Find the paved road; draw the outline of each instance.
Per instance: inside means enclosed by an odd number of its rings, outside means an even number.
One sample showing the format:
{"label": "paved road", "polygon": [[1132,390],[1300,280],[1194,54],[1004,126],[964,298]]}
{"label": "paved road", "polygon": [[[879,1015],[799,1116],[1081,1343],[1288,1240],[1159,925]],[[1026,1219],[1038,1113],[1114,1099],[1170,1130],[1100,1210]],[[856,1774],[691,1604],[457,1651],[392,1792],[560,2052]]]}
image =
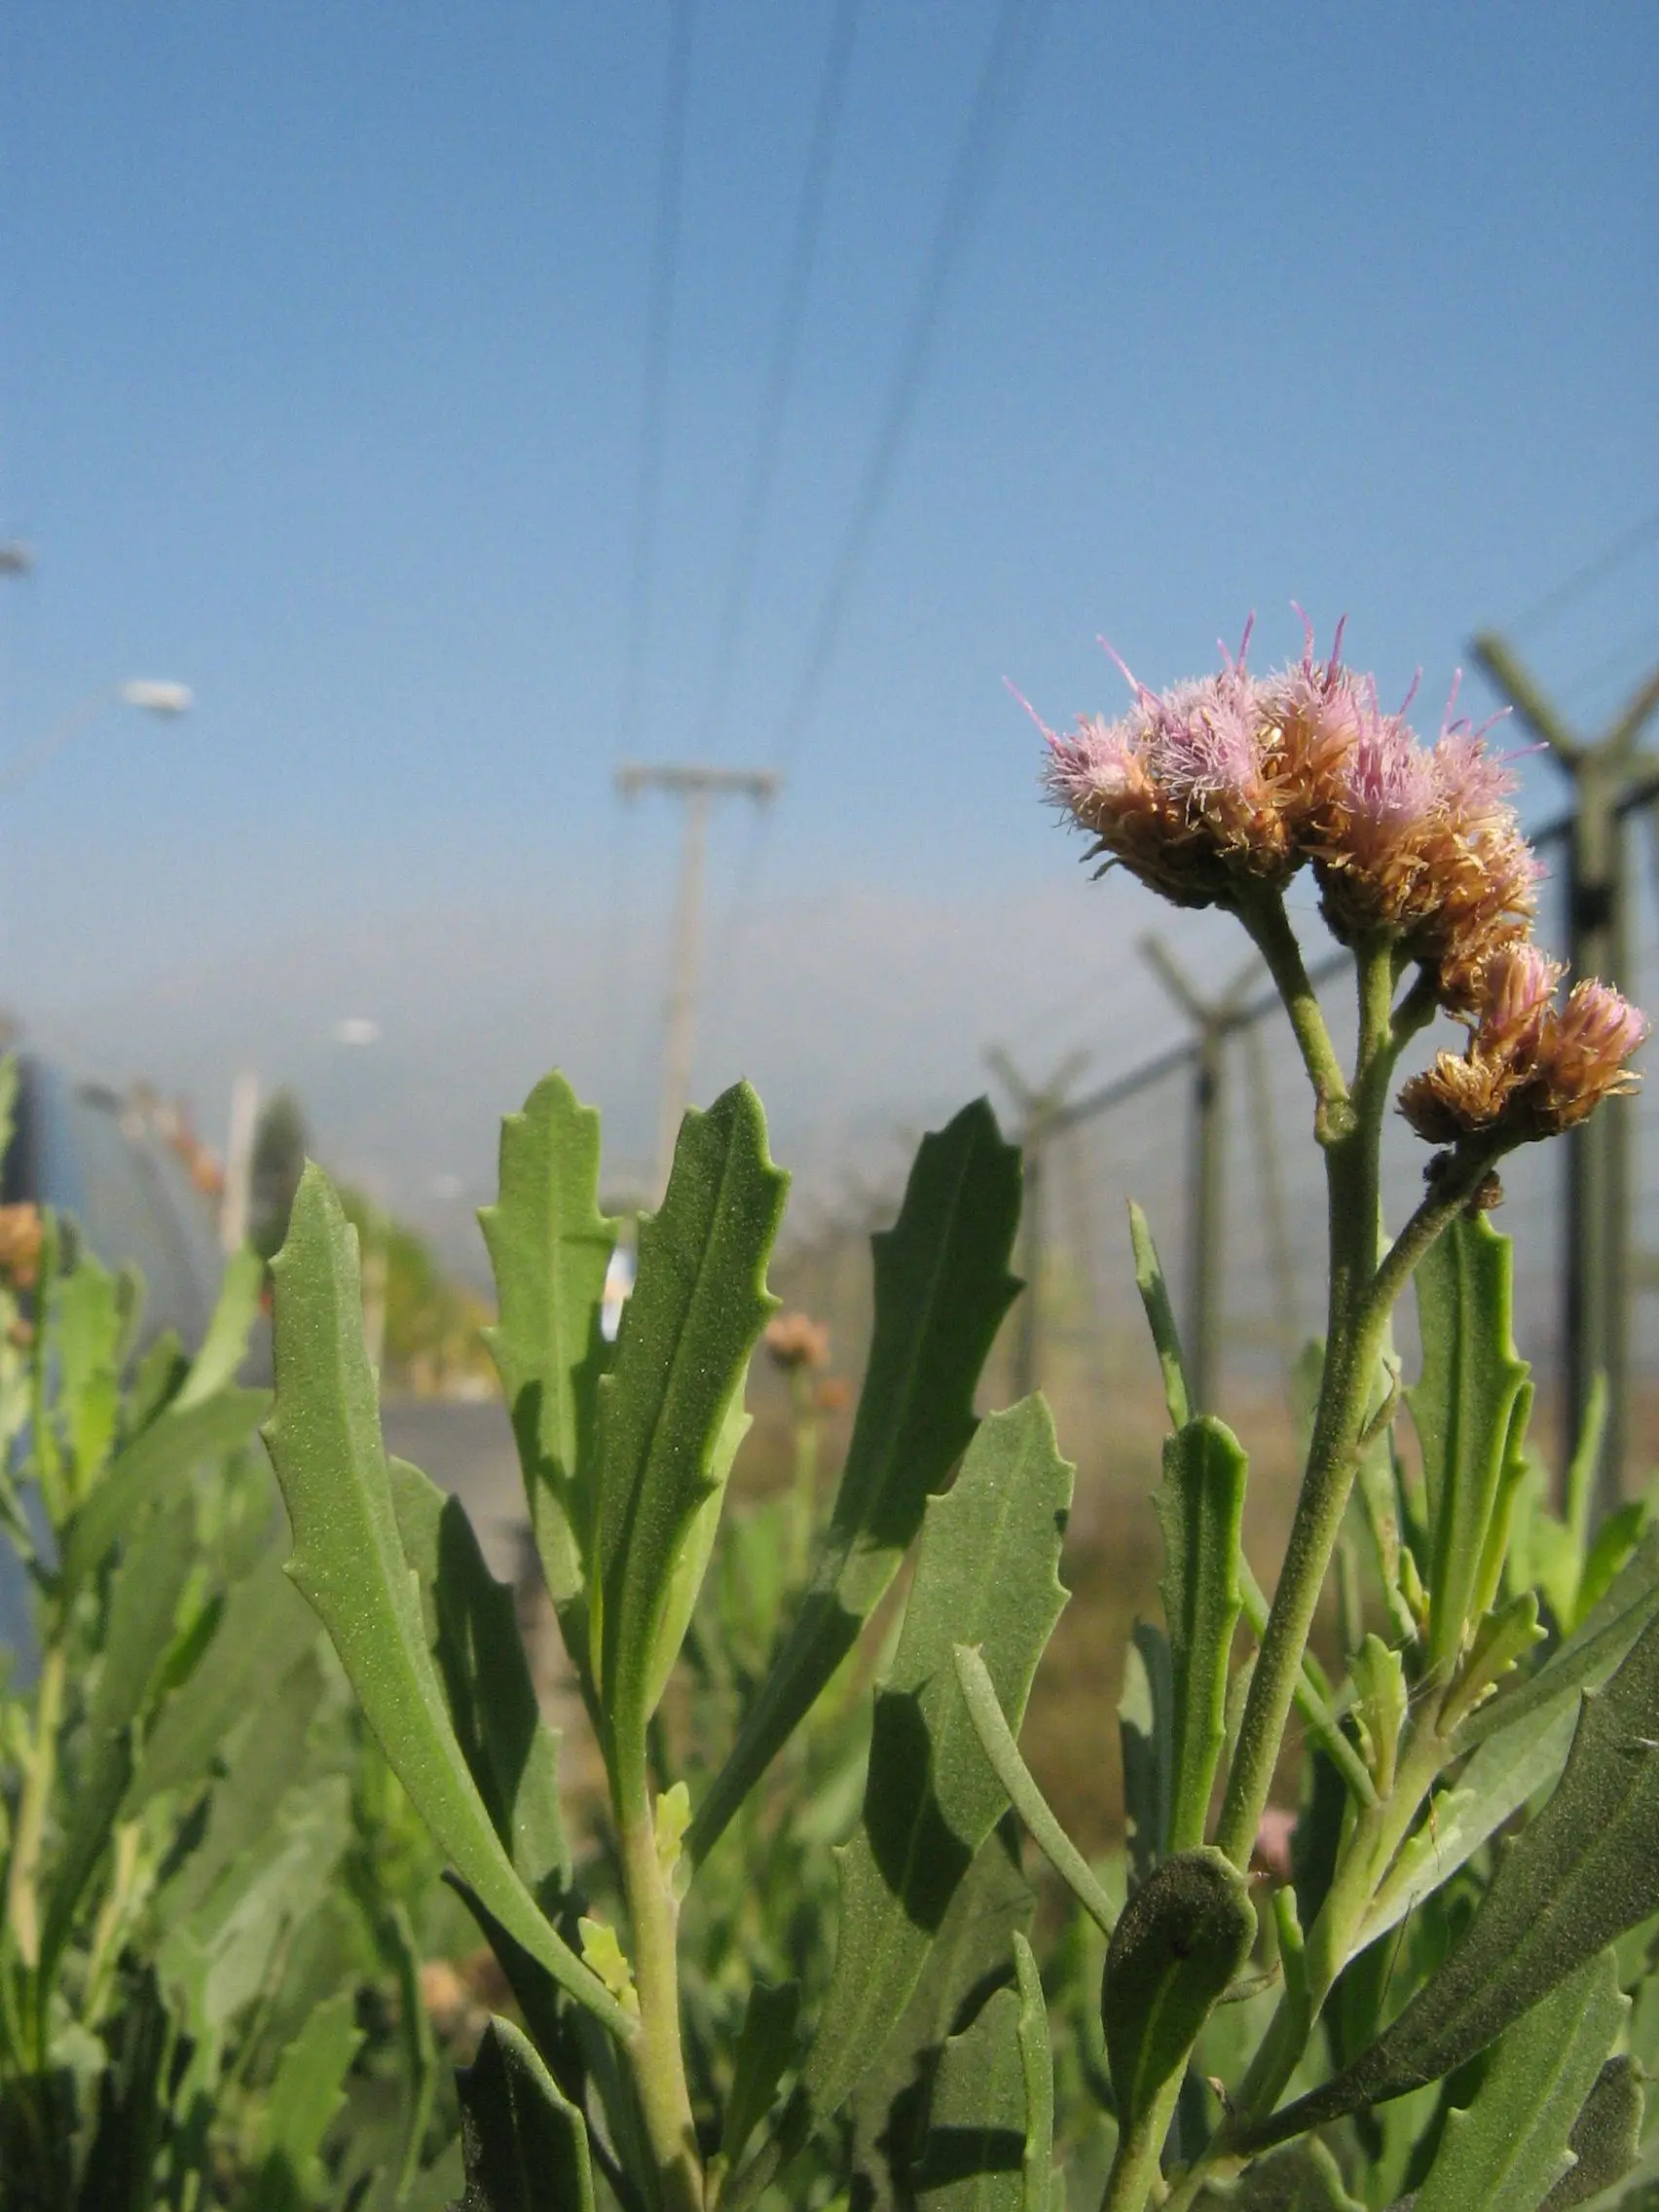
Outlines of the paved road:
{"label": "paved road", "polygon": [[395,1398],[382,1405],[383,1427],[387,1451],[420,1466],[433,1481],[462,1501],[494,1574],[501,1580],[515,1581],[527,1514],[518,1458],[505,1409],[498,1400],[478,1403]]}

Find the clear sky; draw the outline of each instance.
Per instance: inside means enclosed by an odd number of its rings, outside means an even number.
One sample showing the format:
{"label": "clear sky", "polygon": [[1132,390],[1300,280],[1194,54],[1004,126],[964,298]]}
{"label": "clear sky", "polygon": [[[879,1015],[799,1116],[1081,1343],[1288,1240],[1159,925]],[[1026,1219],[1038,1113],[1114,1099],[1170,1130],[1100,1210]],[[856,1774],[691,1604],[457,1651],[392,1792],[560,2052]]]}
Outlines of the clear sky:
{"label": "clear sky", "polygon": [[[658,4],[59,0],[0,15],[0,534],[34,545],[35,575],[0,582],[0,754],[20,752],[100,683],[144,674],[190,682],[200,706],[177,726],[111,715],[0,805],[0,996],[44,1020],[123,1004],[122,1052],[146,1054],[141,1009],[181,991],[240,1052],[226,1010],[255,959],[277,1007],[285,947],[305,941],[346,1013],[374,980],[363,944],[414,944],[441,912],[498,916],[506,967],[516,916],[595,960],[617,911],[652,946],[675,847],[664,802],[621,830],[609,781],[621,753],[790,762],[758,874],[735,814],[715,841],[718,883],[751,883],[750,934],[881,897],[1036,914],[1076,862],[1034,799],[1034,735],[1003,687],[1010,678],[1054,721],[1122,697],[1098,631],[1153,682],[1204,666],[1254,607],[1263,665],[1296,646],[1295,597],[1397,693],[1421,663],[1429,723],[1473,628],[1501,623],[1587,724],[1610,712],[1657,655],[1659,13],[1647,4],[1112,5],[1080,0],[703,0],[688,15],[679,240],[660,359],[660,493],[640,556],[653,269],[674,17]],[[828,57],[852,22],[844,93],[727,713],[711,710],[719,640]],[[820,683],[807,668],[915,322],[955,174],[968,186],[934,320]],[[1072,921],[1030,939],[1042,970],[1014,1002],[1063,997]],[[609,1059],[582,1029],[601,1089],[649,1089],[638,1039]],[[759,1059],[731,1001],[710,1011],[724,1048]],[[1530,611],[1611,547],[1619,557],[1560,608]],[[628,987],[648,1029],[660,978],[642,952]],[[959,974],[967,1060],[988,1015]]]}

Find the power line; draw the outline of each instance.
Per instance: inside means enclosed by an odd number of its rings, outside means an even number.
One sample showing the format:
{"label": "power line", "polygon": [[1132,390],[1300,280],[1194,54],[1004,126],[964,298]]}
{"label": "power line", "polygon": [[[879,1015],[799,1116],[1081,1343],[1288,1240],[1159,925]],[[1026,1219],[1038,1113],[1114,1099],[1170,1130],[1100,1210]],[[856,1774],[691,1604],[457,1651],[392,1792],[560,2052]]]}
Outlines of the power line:
{"label": "power line", "polygon": [[669,48],[647,312],[640,479],[632,546],[630,592],[618,752],[627,752],[640,736],[654,595],[656,535],[664,453],[667,371],[674,298],[677,283],[694,0],[672,0]]}
{"label": "power line", "polygon": [[712,679],[699,737],[699,751],[712,755],[725,721],[742,631],[749,605],[779,456],[782,428],[798,357],[810,281],[817,261],[828,184],[844,104],[861,0],[841,0],[832,22],[813,122],[775,340],[717,639]]}
{"label": "power line", "polygon": [[1000,139],[1014,120],[1051,0],[1003,0],[967,121],[887,401],[856,500],[833,564],[801,673],[779,725],[774,753],[781,764],[789,761],[799,747],[834,654],[856,584],[911,422],[951,272],[986,183]]}
{"label": "power line", "polygon": [[1615,571],[1652,538],[1659,535],[1659,511],[1653,512],[1601,553],[1510,620],[1507,628],[1513,631],[1530,628],[1553,617]]}

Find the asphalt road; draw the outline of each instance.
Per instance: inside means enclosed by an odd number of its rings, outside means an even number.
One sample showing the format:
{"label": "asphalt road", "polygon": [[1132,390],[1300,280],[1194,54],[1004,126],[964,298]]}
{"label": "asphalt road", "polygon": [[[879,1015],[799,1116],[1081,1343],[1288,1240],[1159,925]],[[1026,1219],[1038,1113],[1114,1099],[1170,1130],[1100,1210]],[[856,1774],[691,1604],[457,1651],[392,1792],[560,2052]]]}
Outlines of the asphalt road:
{"label": "asphalt road", "polygon": [[519,1462],[505,1409],[498,1399],[478,1403],[423,1399],[392,1399],[382,1403],[382,1422],[387,1452],[412,1462],[463,1503],[493,1573],[500,1580],[515,1582],[519,1570],[520,1547],[528,1523]]}

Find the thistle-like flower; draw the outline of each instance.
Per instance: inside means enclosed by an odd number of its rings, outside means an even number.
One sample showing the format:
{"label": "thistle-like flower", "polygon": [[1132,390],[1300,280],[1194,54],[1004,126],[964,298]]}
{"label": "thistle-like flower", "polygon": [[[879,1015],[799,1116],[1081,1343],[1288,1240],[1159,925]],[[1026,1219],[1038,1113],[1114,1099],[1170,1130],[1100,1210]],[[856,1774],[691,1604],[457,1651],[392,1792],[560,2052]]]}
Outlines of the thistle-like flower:
{"label": "thistle-like flower", "polygon": [[1496,1151],[1556,1134],[1585,1120],[1603,1098],[1634,1090],[1641,1079],[1626,1064],[1650,1032],[1646,1018],[1610,986],[1589,979],[1575,985],[1559,1011],[1552,1000],[1563,971],[1529,942],[1504,948],[1490,957],[1478,977],[1482,1003],[1463,1056],[1442,1051],[1431,1067],[1403,1086],[1399,1109],[1418,1133],[1435,1144],[1455,1144],[1467,1137],[1489,1138]]}

